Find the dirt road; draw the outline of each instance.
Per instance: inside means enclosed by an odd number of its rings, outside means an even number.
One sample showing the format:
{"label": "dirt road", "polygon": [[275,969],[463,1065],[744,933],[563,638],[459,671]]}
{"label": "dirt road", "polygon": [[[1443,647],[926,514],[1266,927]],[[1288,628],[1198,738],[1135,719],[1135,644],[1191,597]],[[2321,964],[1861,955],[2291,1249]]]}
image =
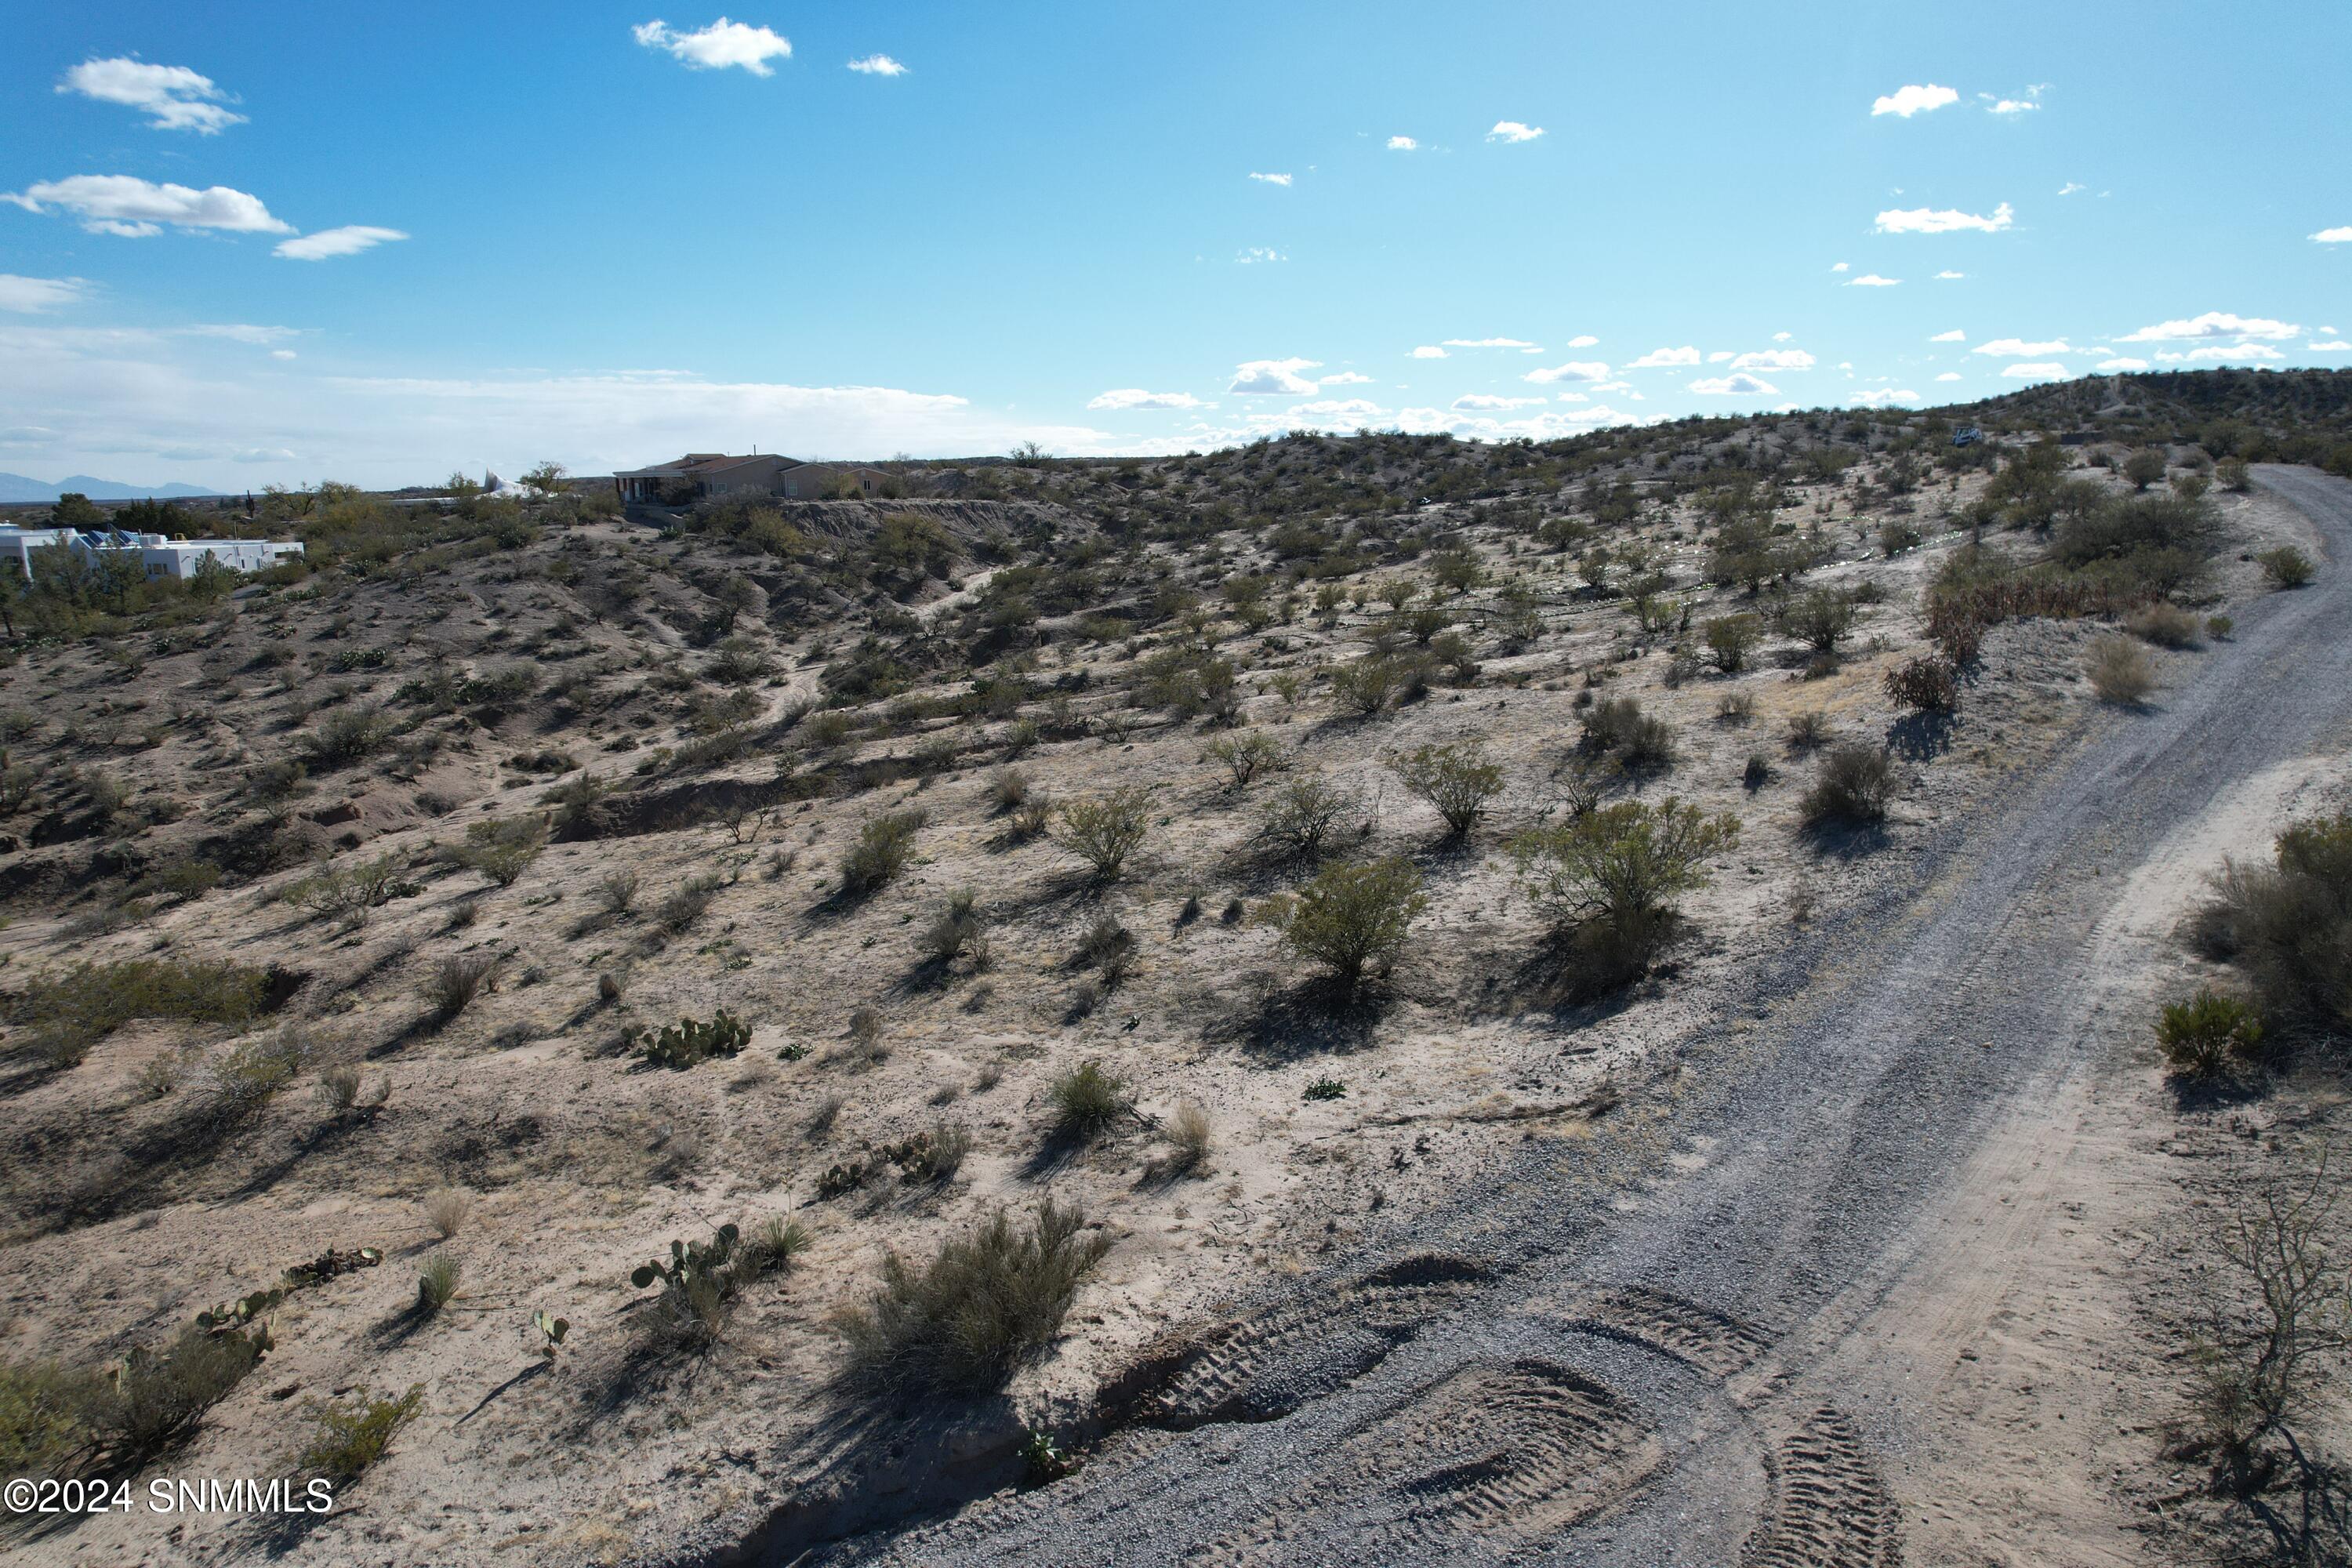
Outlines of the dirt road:
{"label": "dirt road", "polygon": [[[2102,717],[2061,772],[1937,845],[1909,888],[1815,934],[1665,1077],[1670,1148],[1610,1137],[1539,1142],[1449,1211],[1404,1221],[1350,1270],[1306,1282],[1175,1366],[1080,1478],[896,1537],[827,1548],[831,1560],[1024,1563],[1528,1562],[1587,1564],[1863,1564],[1891,1561],[1905,1524],[1887,1475],[1920,1427],[1920,1403],[1896,1362],[1871,1353],[1889,1302],[1937,1240],[1932,1218],[2005,1116],[2053,1089],[2088,1045],[2080,1000],[2093,975],[2093,937],[2149,850],[2232,786],[2341,734],[2352,710],[2352,484],[2294,468],[2261,468],[2258,481],[2310,518],[2330,559],[2310,588],[2266,595],[2144,711]],[[788,1558],[806,1544],[777,1538],[758,1550]]]}

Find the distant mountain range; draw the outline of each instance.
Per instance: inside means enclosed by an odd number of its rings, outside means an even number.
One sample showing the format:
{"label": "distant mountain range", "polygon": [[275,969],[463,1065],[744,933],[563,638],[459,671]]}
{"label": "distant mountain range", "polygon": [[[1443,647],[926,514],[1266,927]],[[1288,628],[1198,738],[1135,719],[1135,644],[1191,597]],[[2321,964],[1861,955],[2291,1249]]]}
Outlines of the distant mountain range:
{"label": "distant mountain range", "polygon": [[172,483],[156,486],[134,486],[83,475],[70,476],[53,483],[13,473],[0,472],[0,503],[54,502],[65,492],[78,492],[93,500],[123,501],[148,499],[180,499],[212,496],[223,493],[214,489],[181,483]]}

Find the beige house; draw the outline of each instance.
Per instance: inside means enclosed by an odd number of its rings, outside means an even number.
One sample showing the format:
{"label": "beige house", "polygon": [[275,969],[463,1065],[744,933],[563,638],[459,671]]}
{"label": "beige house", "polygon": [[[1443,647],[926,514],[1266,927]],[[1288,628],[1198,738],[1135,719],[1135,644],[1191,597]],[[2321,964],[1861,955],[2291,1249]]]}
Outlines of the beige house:
{"label": "beige house", "polygon": [[690,453],[674,461],[614,475],[616,489],[624,505],[683,505],[703,499],[749,493],[806,500],[838,499],[845,495],[877,496],[903,490],[901,478],[877,468],[859,465],[804,462],[775,455],[732,456],[710,453]]}

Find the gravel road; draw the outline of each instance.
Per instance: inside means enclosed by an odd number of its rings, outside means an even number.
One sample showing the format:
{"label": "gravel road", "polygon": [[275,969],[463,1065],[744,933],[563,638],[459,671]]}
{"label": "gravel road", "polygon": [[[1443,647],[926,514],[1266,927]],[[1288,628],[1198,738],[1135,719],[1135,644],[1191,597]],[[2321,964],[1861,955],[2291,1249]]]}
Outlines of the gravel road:
{"label": "gravel road", "polygon": [[[1741,1021],[1685,1049],[1669,1149],[1651,1148],[1637,1183],[1631,1143],[1538,1142],[1448,1210],[1399,1223],[1344,1271],[1306,1281],[1162,1371],[1121,1432],[1078,1478],[903,1533],[822,1548],[825,1560],[1038,1564],[1246,1563],[1867,1564],[1893,1561],[1902,1525],[1880,1473],[1902,1426],[1903,1388],[1849,1379],[1826,1393],[1809,1377],[1907,1267],[1917,1221],[2004,1110],[2087,1044],[2067,1013],[2089,964],[2088,934],[2147,849],[2236,782],[2341,737],[2352,711],[2352,484],[2298,468],[2261,468],[2256,479],[2316,525],[2329,557],[2311,587],[2262,596],[2144,710],[2099,718],[2061,772],[1933,847],[1908,888],[1823,930],[1760,984]],[[804,1545],[775,1537],[751,1551],[782,1561]]]}

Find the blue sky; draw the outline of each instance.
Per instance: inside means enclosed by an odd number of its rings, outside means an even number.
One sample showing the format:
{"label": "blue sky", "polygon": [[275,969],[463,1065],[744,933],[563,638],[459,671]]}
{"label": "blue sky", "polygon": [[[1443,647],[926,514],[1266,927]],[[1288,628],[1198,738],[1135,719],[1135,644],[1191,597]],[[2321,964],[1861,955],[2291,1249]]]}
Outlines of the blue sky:
{"label": "blue sky", "polygon": [[1183,450],[1302,426],[1545,436],[1699,411],[1962,399],[2109,364],[2352,364],[2352,131],[2340,109],[2352,9],[2305,5],[731,5],[726,14],[659,5],[318,6],[110,5],[26,8],[0,71],[0,469],[234,487],[341,478],[384,485],[552,458],[583,473],[650,462],[691,447],[836,456],[989,453],[1033,437],[1057,453]]}

